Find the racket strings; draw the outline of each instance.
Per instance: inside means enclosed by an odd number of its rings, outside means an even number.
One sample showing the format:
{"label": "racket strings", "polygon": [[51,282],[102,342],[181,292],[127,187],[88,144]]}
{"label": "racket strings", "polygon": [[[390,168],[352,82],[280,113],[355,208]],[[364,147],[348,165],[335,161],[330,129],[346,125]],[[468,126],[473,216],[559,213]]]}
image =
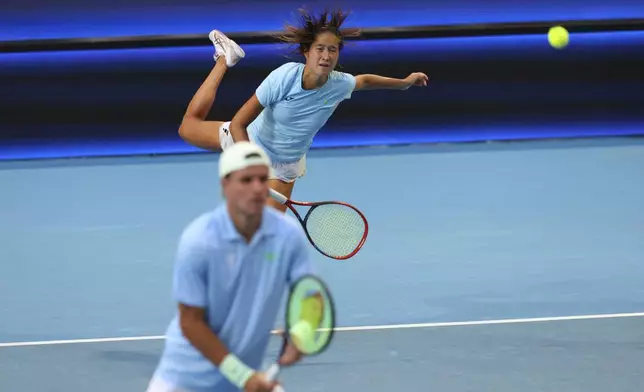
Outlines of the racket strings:
{"label": "racket strings", "polygon": [[326,254],[333,257],[343,257],[352,253],[359,245],[363,237],[366,230],[366,223],[360,214],[352,208],[338,204],[326,204],[318,206],[311,211],[306,221],[306,228],[312,240],[321,251]]}

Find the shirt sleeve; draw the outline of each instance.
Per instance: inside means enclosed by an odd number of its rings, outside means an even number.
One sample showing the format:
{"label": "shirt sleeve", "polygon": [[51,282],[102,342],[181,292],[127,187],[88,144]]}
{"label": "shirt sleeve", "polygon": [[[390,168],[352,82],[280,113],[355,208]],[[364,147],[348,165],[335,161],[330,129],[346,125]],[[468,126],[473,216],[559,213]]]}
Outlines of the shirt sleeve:
{"label": "shirt sleeve", "polygon": [[255,93],[261,105],[266,108],[281,100],[284,94],[285,87],[289,82],[292,75],[291,69],[293,68],[291,64],[284,64],[270,73],[257,88]]}
{"label": "shirt sleeve", "polygon": [[180,242],[177,253],[174,271],[173,282],[173,295],[175,300],[180,303],[190,306],[204,308],[207,306],[207,262],[205,249],[203,244],[188,237],[183,237]]}
{"label": "shirt sleeve", "polygon": [[310,253],[310,245],[303,231],[298,228],[293,236],[293,250],[288,276],[288,281],[289,285],[293,284],[298,279],[302,276],[315,273],[313,262]]}
{"label": "shirt sleeve", "polygon": [[350,99],[355,88],[356,84],[356,79],[354,75],[347,73],[341,72],[337,72],[338,84],[340,90],[340,96],[344,99]]}

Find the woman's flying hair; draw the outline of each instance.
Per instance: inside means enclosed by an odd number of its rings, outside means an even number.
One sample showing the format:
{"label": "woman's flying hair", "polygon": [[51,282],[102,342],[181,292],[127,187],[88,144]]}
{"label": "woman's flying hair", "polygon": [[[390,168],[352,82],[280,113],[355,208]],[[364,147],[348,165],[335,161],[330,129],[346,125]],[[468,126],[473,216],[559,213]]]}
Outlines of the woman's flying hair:
{"label": "woman's flying hair", "polygon": [[356,28],[341,28],[350,13],[339,10],[333,11],[325,10],[316,16],[312,15],[304,9],[299,9],[301,16],[299,25],[286,24],[284,32],[277,37],[280,41],[298,46],[297,51],[301,54],[307,53],[318,35],[327,32],[333,33],[340,41],[339,49],[341,50],[344,46],[344,39],[347,37],[357,37],[360,33],[360,29]]}

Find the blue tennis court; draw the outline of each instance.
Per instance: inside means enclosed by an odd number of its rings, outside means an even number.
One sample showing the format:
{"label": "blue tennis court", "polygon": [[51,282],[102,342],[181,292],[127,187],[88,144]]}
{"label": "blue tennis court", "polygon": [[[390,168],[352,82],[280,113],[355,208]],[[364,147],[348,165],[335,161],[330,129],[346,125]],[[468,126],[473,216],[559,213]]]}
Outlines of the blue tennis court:
{"label": "blue tennis court", "polygon": [[[338,262],[313,254],[336,299],[340,328],[333,346],[327,352],[283,373],[286,391],[427,390],[472,391],[635,391],[644,383],[644,240],[644,139],[634,138],[586,139],[315,150],[308,156],[308,176],[296,186],[295,197],[302,200],[341,199],[359,206],[370,220],[370,236],[363,250],[350,261]],[[2,391],[144,391],[161,352],[163,333],[175,309],[170,297],[172,260],[179,233],[192,218],[222,201],[216,175],[218,154],[0,162],[0,229],[3,238],[0,254],[0,372]],[[266,361],[276,353],[274,346]]]}

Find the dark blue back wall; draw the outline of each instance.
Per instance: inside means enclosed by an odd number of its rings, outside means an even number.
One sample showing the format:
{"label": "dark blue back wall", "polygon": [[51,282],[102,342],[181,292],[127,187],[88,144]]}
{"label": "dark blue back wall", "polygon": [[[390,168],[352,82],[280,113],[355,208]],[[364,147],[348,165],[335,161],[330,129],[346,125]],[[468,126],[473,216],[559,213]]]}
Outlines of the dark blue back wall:
{"label": "dark blue back wall", "polygon": [[[416,70],[430,74],[431,82],[428,88],[405,91],[376,91],[360,92],[340,106],[324,132],[338,132],[351,128],[381,128],[417,125],[437,126],[490,123],[545,124],[560,122],[607,122],[644,121],[644,77],[644,32],[575,34],[569,48],[560,51],[550,48],[543,36],[529,36],[368,41],[352,42],[341,55],[342,69],[353,74],[373,73],[402,77]],[[186,105],[212,66],[212,49],[208,46],[192,48],[153,49],[5,54],[0,56],[0,85],[4,86],[0,99],[0,129],[3,140],[16,139],[175,136]],[[247,45],[247,58],[227,73],[211,115],[213,119],[230,119],[268,73],[285,61],[286,48],[278,45]]]}
{"label": "dark blue back wall", "polygon": [[544,20],[634,18],[644,18],[644,2],[637,0],[524,0],[519,3],[513,0],[450,0],[403,1],[361,0],[327,1],[317,0],[302,1],[286,0],[277,2],[262,0],[241,1],[203,0],[111,0],[84,1],[80,0],[59,0],[55,2],[44,0],[3,0],[0,15],[0,40],[73,37],[201,33],[206,33],[214,28],[229,32],[281,29],[285,20],[292,20],[293,11],[303,5],[316,9],[329,5],[336,5],[353,10],[354,14],[349,21],[349,25],[364,27],[373,27],[472,23],[477,22],[514,22]]}
{"label": "dark blue back wall", "polygon": [[[317,139],[316,146],[497,139],[644,133],[644,77],[644,32],[575,34],[566,50],[553,50],[542,35],[467,38],[358,41],[350,43],[341,56],[342,69],[353,74],[372,72],[401,78],[414,71],[425,71],[432,78],[429,87],[401,91],[370,91],[357,93],[340,107]],[[188,147],[178,138],[177,129],[187,104],[213,64],[211,46],[206,47],[0,54],[0,83],[3,87],[0,103],[0,153],[5,158],[82,155],[141,152],[180,151]],[[247,45],[247,58],[227,73],[209,117],[227,121],[252,94],[257,86],[270,71],[286,61],[287,48],[280,45]],[[108,150],[105,146],[116,141],[121,144]],[[61,149],[61,142],[69,147]]]}

